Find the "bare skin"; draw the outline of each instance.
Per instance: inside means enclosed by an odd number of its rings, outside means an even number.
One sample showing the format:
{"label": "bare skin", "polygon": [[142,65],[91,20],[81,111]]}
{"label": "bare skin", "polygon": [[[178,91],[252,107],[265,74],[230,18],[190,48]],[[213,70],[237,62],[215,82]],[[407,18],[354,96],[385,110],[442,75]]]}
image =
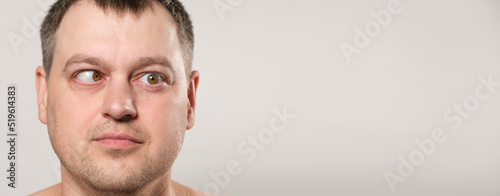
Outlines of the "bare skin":
{"label": "bare skin", "polygon": [[56,48],[50,76],[42,66],[36,69],[36,81],[37,97],[40,121],[47,125],[52,145],[61,162],[61,183],[36,193],[32,195],[141,195],[170,196],[207,195],[177,183],[171,179],[171,167],[181,148],[185,132],[193,127],[199,73],[196,71],[186,74],[175,21],[167,9],[155,2],[152,8],[138,14],[125,11],[124,13],[106,12],[88,1],[79,1],[67,11],[56,34]]}
{"label": "bare skin", "polygon": [[[190,188],[178,183],[174,181],[171,181],[171,184],[167,187],[172,187],[173,189],[172,196],[218,196],[214,194],[203,193]],[[62,196],[63,194],[62,187],[63,187],[62,183],[58,183],[58,184],[52,186],[38,192],[32,194],[31,196]]]}

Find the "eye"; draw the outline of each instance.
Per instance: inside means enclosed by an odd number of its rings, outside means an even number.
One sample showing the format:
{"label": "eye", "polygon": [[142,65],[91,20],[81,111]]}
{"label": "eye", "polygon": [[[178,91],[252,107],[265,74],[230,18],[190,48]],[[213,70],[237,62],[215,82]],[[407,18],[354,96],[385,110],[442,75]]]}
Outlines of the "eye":
{"label": "eye", "polygon": [[161,76],[159,74],[153,73],[147,73],[145,74],[139,79],[143,82],[154,85],[154,84],[158,84],[159,82],[163,81]]}
{"label": "eye", "polygon": [[93,83],[101,80],[102,78],[102,77],[101,73],[98,72],[93,70],[86,70],[88,71],[83,71],[79,72],[76,76],[77,79],[86,83]]}

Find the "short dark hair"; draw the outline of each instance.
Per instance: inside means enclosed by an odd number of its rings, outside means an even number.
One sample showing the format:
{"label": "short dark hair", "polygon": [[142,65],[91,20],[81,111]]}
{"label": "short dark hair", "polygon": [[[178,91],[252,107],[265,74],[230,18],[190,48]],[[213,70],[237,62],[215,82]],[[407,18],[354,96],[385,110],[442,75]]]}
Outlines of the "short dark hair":
{"label": "short dark hair", "polygon": [[[81,0],[59,0],[53,4],[43,22],[40,31],[43,59],[43,64],[48,78],[53,61],[53,57],[56,45],[55,36],[57,30],[67,10],[76,2]],[[189,15],[185,10],[181,2],[177,0],[155,0],[162,4],[170,13],[176,22],[179,39],[185,64],[186,75],[190,76],[192,66],[194,47],[194,36],[192,24]],[[109,9],[118,12],[130,11],[135,14],[139,14],[146,9],[152,7],[153,0],[87,0],[95,3],[99,7],[104,10],[108,10]]]}

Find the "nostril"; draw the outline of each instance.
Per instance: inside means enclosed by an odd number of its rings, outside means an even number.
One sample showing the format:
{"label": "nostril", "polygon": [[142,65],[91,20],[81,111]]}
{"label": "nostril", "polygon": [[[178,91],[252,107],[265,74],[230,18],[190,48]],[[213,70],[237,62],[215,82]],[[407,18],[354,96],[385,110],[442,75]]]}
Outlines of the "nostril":
{"label": "nostril", "polygon": [[120,118],[115,120],[122,122],[128,121],[134,118],[134,116],[130,114],[127,114],[123,116]]}
{"label": "nostril", "polygon": [[102,106],[101,110],[102,114],[108,118],[111,118],[117,121],[128,121],[133,119],[136,117],[137,113],[136,107],[134,101],[134,94],[129,87],[124,84],[122,85],[114,85],[116,86],[111,85],[108,91]]}

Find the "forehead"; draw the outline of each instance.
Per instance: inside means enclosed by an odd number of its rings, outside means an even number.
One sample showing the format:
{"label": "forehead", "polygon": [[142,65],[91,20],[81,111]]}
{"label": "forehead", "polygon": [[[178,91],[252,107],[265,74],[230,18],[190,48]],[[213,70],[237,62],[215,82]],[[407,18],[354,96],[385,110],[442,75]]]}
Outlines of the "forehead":
{"label": "forehead", "polygon": [[158,2],[154,1],[151,6],[138,13],[135,13],[128,10],[119,11],[109,8],[105,10],[98,7],[90,1],[78,1],[70,7],[63,18],[59,27],[56,33],[56,49],[54,55],[54,61],[68,59],[72,54],[81,53],[94,56],[100,56],[105,59],[112,60],[118,59],[129,60],[146,56],[164,56],[172,61],[175,61],[176,56],[180,51],[176,23],[169,11]]}

